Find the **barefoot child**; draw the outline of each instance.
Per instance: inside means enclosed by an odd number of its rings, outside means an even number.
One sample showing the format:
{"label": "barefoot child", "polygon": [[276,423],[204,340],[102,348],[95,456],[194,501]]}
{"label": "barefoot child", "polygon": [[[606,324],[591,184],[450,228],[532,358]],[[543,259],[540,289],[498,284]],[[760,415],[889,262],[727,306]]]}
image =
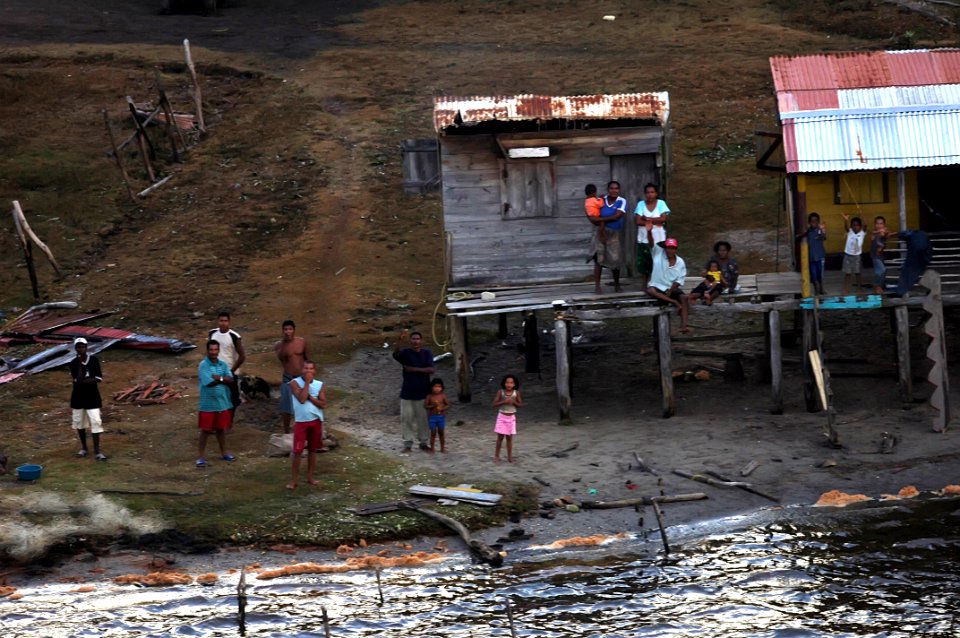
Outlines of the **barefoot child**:
{"label": "barefoot child", "polygon": [[518,407],[522,407],[523,403],[519,390],[519,380],[512,374],[506,374],[501,383],[501,389],[496,394],[493,405],[499,408],[495,429],[497,436],[495,455],[495,461],[500,462],[501,443],[506,439],[507,457],[508,462],[513,462],[512,445],[513,437],[516,433],[516,412]]}
{"label": "barefoot child", "polygon": [[821,224],[820,214],[813,212],[808,215],[808,228],[805,232],[798,235],[797,240],[806,239],[808,247],[810,284],[813,288],[813,294],[825,295],[823,284],[823,273],[826,254],[824,247],[827,235]]}
{"label": "barefoot child", "polygon": [[874,289],[876,293],[882,294],[886,290],[885,281],[886,276],[885,253],[886,244],[888,239],[896,237],[897,233],[889,231],[885,223],[885,218],[881,216],[876,216],[875,221],[870,250],[875,278],[874,283]]}
{"label": "barefoot child", "polygon": [[862,289],[861,258],[865,232],[862,228],[862,220],[858,217],[851,218],[846,214],[842,214],[846,235],[846,240],[842,266],[844,277],[843,295],[849,294],[851,275],[855,275],[857,288]]}
{"label": "barefoot child", "polygon": [[707,271],[704,274],[704,280],[694,288],[689,295],[690,302],[692,303],[702,297],[706,305],[712,305],[714,299],[719,296],[721,292],[727,285],[720,268],[719,262],[711,260],[708,265]]}
{"label": "barefoot child", "polygon": [[424,401],[424,405],[428,413],[428,421],[430,432],[430,452],[435,453],[435,440],[439,438],[442,453],[446,453],[445,444],[445,416],[450,404],[444,390],[444,384],[441,378],[434,378],[431,383],[431,392]]}
{"label": "barefoot child", "polygon": [[327,404],[324,385],[322,381],[315,379],[316,369],[313,361],[307,360],[303,362],[302,374],[289,382],[295,420],[293,433],[292,468],[292,480],[286,487],[291,490],[296,489],[302,453],[305,448],[308,452],[307,480],[310,485],[320,484],[314,477],[316,462],[316,450],[322,446],[322,424],[324,416],[323,410]]}

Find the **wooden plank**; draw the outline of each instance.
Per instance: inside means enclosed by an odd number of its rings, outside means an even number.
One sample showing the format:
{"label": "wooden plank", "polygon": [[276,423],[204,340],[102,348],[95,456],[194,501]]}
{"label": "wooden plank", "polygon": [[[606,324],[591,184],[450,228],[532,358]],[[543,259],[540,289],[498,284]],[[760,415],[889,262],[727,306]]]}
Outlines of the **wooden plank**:
{"label": "wooden plank", "polygon": [[779,415],[783,413],[782,372],[782,361],[780,315],[780,310],[771,310],[768,314],[769,345],[770,359],[771,396],[772,400],[771,413]]}
{"label": "wooden plank", "polygon": [[483,134],[481,135],[461,135],[441,136],[438,140],[442,153],[452,155],[466,153],[488,153],[499,154],[500,150],[496,142],[495,136],[491,134]]}
{"label": "wooden plank", "polygon": [[448,316],[450,335],[450,346],[454,356],[455,368],[458,386],[458,400],[462,403],[468,403],[472,400],[471,387],[470,368],[468,362],[468,358],[466,334],[466,319],[462,317]]}
{"label": "wooden plank", "polygon": [[900,400],[906,403],[913,403],[913,375],[910,362],[910,309],[906,306],[899,306],[893,309],[893,315],[896,323],[897,333],[897,386],[900,391]]}
{"label": "wooden plank", "polygon": [[949,383],[944,321],[940,274],[933,270],[926,270],[919,283],[930,290],[924,299],[923,308],[929,317],[924,324],[924,332],[930,339],[925,355],[933,363],[926,379],[935,387],[929,401],[936,412],[933,424],[933,432],[945,432],[950,421]]}
{"label": "wooden plank", "polygon": [[660,150],[660,138],[650,139],[602,147],[603,154],[609,156],[626,155],[657,154]]}
{"label": "wooden plank", "polygon": [[443,189],[449,188],[472,187],[482,186],[487,187],[498,187],[500,178],[499,171],[495,169],[473,170],[449,170],[443,173],[442,182]]}
{"label": "wooden plank", "polygon": [[656,322],[659,365],[662,395],[662,413],[664,418],[669,418],[675,414],[675,405],[674,386],[672,374],[672,346],[671,342],[669,313],[661,312],[657,315]]}
{"label": "wooden plank", "polygon": [[455,155],[451,155],[444,153],[441,157],[441,175],[445,176],[448,171],[481,171],[498,170],[498,156],[492,152],[488,153],[467,153]]}
{"label": "wooden plank", "polygon": [[569,424],[571,420],[571,388],[570,383],[571,355],[568,324],[563,318],[559,318],[554,321],[556,353],[556,386],[561,424]]}
{"label": "wooden plank", "polygon": [[629,142],[641,142],[648,139],[660,139],[662,131],[658,126],[609,128],[591,130],[569,131],[545,131],[505,134],[497,135],[497,142],[503,149],[542,146],[559,149],[571,147],[596,146],[610,146],[623,144]]}
{"label": "wooden plank", "polygon": [[462,490],[421,485],[414,485],[407,490],[411,494],[421,496],[427,496],[437,498],[447,498],[469,503],[490,506],[497,505],[502,499],[503,495],[479,492],[471,492]]}

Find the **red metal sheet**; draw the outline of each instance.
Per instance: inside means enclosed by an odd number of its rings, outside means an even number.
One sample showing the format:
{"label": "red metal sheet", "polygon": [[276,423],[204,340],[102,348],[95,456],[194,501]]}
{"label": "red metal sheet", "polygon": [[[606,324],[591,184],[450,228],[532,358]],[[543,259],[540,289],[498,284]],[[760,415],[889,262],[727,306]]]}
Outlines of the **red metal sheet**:
{"label": "red metal sheet", "polygon": [[24,317],[22,321],[17,321],[5,327],[4,334],[9,335],[17,334],[30,335],[41,334],[59,327],[80,323],[111,314],[112,313],[87,313],[63,316],[55,316],[47,315],[39,317]]}

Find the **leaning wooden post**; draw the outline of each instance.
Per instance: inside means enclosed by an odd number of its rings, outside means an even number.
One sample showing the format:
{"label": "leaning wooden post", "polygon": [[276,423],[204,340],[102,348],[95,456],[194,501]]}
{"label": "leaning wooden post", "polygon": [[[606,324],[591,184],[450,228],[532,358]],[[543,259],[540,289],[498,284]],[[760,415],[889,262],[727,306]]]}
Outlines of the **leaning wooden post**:
{"label": "leaning wooden post", "polygon": [[105,126],[109,137],[114,158],[121,173],[128,196],[133,204],[137,202],[130,184],[129,178],[122,161],[109,121],[108,113],[106,109],[102,109]]}
{"label": "leaning wooden post", "polygon": [[909,317],[909,311],[906,305],[894,307],[894,314],[896,326],[896,340],[898,383],[901,401],[909,403],[913,401],[911,358],[910,352]]}
{"label": "leaning wooden post", "polygon": [[177,163],[181,163],[177,145],[177,139],[174,130],[176,124],[172,110],[168,109],[168,103],[162,83],[159,69],[155,69],[155,79],[157,86],[159,101],[159,106],[164,112],[166,119],[166,123],[164,129],[171,145],[172,160]]}
{"label": "leaning wooden post", "polygon": [[662,411],[664,419],[675,415],[675,406],[674,385],[672,373],[672,348],[670,332],[670,318],[669,311],[663,310],[656,317],[657,339],[662,395]]}
{"label": "leaning wooden post", "polygon": [[812,310],[802,310],[803,332],[802,337],[802,349],[803,391],[807,412],[814,413],[820,411],[820,404],[816,394],[813,369],[809,359],[809,352],[817,349],[816,327],[814,314]]}
{"label": "leaning wooden post", "polygon": [[772,400],[771,413],[779,415],[783,413],[782,376],[782,360],[780,314],[779,310],[773,310],[768,313],[769,343],[769,356],[771,387],[771,396]]}
{"label": "leaning wooden post", "polygon": [[455,368],[458,384],[458,400],[462,403],[468,403],[472,400],[470,382],[471,382],[466,339],[466,319],[452,314],[449,318],[451,348],[454,355]]}
{"label": "leaning wooden post", "polygon": [[562,313],[562,304],[553,304],[556,311],[554,326],[555,330],[556,360],[556,385],[559,407],[561,424],[569,424],[571,420],[571,406],[570,377],[571,353],[569,336],[569,326]]}
{"label": "leaning wooden post", "polygon": [[[148,138],[145,130],[137,115],[135,105],[131,96],[127,96],[128,107],[134,122],[137,143],[147,175],[149,181],[152,183],[156,181],[155,174],[151,163],[151,159],[154,154],[152,146]],[[148,144],[150,149],[148,154]]]}
{"label": "leaning wooden post", "polygon": [[191,75],[193,83],[193,95],[195,106],[198,129],[202,132],[205,132],[205,125],[203,116],[202,101],[202,94],[194,63],[192,57],[189,40],[185,38],[183,42],[184,47],[186,63]]}
{"label": "leaning wooden post", "polygon": [[18,201],[14,199],[13,204],[13,210],[19,224],[19,229],[45,254],[55,271],[58,278],[62,277],[62,272],[52,252],[46,244],[40,240],[31,228],[22,210]]}
{"label": "leaning wooden post", "polygon": [[39,291],[37,278],[32,256],[32,250],[31,245],[26,236],[21,224],[15,207],[13,214],[15,230],[22,248],[28,272],[34,299],[39,301]]}

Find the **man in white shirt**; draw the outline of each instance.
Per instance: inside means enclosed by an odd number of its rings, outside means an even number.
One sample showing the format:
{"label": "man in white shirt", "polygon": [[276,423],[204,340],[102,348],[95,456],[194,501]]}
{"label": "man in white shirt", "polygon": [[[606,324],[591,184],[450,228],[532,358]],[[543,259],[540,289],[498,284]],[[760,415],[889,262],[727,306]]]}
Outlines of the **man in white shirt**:
{"label": "man in white shirt", "polygon": [[648,228],[648,240],[652,248],[653,268],[647,290],[647,294],[665,303],[673,304],[678,308],[681,319],[680,333],[690,332],[687,323],[689,308],[688,296],[684,294],[681,288],[685,281],[686,275],[685,261],[677,255],[678,243],[675,238],[668,238],[661,242],[654,243],[652,229]]}
{"label": "man in white shirt", "polygon": [[[220,344],[219,359],[223,361],[229,366],[234,379],[238,379],[239,370],[245,359],[245,352],[240,334],[230,328],[231,316],[228,310],[222,310],[218,315],[218,327],[209,331],[208,340],[216,341]],[[239,389],[239,383],[229,384],[229,389],[234,412],[241,403]]]}

